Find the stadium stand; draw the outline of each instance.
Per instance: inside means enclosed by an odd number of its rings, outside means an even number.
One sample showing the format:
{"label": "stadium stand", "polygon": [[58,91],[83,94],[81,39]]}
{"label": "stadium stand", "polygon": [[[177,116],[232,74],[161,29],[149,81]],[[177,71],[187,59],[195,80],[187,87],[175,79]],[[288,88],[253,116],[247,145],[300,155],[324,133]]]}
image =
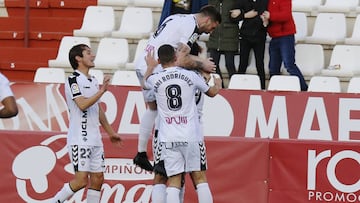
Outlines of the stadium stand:
{"label": "stadium stand", "polygon": [[360,73],[359,63],[358,60],[359,60],[360,46],[352,45],[336,45],[333,50],[328,68],[324,69],[321,71],[321,75],[326,76],[333,76],[342,78],[346,80],[348,80],[356,75]]}
{"label": "stadium stand", "polygon": [[100,85],[103,84],[104,74],[104,72],[102,70],[98,69],[91,68],[89,71],[89,74],[95,77],[98,81]]}
{"label": "stadium stand", "polygon": [[152,10],[149,8],[133,7],[126,7],[122,16],[119,29],[115,31],[112,32],[111,36],[115,38],[125,38],[129,40],[129,43],[137,43],[139,40],[144,39],[149,37],[151,32],[153,32],[153,17]]}
{"label": "stadium stand", "polygon": [[347,89],[347,93],[360,93],[360,77],[352,77],[349,82],[348,85]]}
{"label": "stadium stand", "polygon": [[61,68],[53,68],[43,67],[39,67],[38,69],[37,67],[35,74],[33,82],[46,83],[65,83],[65,70]]}
{"label": "stadium stand", "polygon": [[137,44],[136,50],[134,55],[133,60],[132,62],[129,62],[125,64],[125,69],[130,70],[135,70],[135,63],[138,58],[139,57],[143,56],[143,53],[147,44],[148,39],[141,39]]}
{"label": "stadium stand", "polygon": [[112,85],[116,85],[133,86],[140,86],[139,79],[138,79],[135,71],[123,70],[117,70],[113,75],[111,83]]}
{"label": "stadium stand", "polygon": [[164,0],[133,0],[133,2],[134,6],[139,7],[145,7],[152,8],[154,10],[161,10],[162,7],[164,3]]}
{"label": "stadium stand", "polygon": [[299,79],[297,76],[285,75],[275,75],[270,78],[267,90],[276,91],[301,91]]}
{"label": "stadium stand", "polygon": [[72,69],[68,58],[68,53],[69,51],[74,45],[82,43],[87,45],[91,47],[90,40],[88,37],[65,36],[64,36],[61,41],[58,50],[57,57],[54,59],[52,59],[48,60],[48,66],[51,67],[55,67],[69,69],[67,70]]}
{"label": "stadium stand", "polygon": [[305,38],[305,42],[308,43],[320,44],[329,45],[334,45],[339,43],[343,43],[346,37],[346,18],[344,14],[342,13],[319,13],[316,18],[316,20],[314,26],[312,35]]}
{"label": "stadium stand", "polygon": [[308,87],[308,92],[332,92],[337,93],[341,92],[341,88],[340,81],[338,77],[326,76],[313,76],[310,80]]}
{"label": "stadium stand", "polygon": [[309,79],[310,78],[315,75],[316,75],[320,74],[322,69],[324,69],[325,65],[325,58],[323,49],[322,45],[318,44],[296,44],[295,49],[295,59],[296,63],[301,70],[301,71],[305,78]]}
{"label": "stadium stand", "polygon": [[260,79],[258,75],[248,74],[235,74],[233,75],[232,75],[229,81],[228,89],[251,90],[261,90],[261,88]]}
{"label": "stadium stand", "polygon": [[340,0],[342,1],[336,0],[326,0],[324,4],[319,6],[318,9],[319,12],[324,12],[339,13],[343,13],[348,16],[354,16],[356,11],[356,8],[359,4],[359,0]]}
{"label": "stadium stand", "polygon": [[302,42],[303,42],[308,35],[308,22],[306,14],[302,12],[292,12],[292,13],[296,27],[296,31],[297,31],[295,35],[295,39],[297,43]]}
{"label": "stadium stand", "polygon": [[73,35],[76,36],[80,36],[92,38],[96,38],[109,37],[114,29],[115,27],[115,15],[114,10],[112,7],[106,6],[88,6],[86,9],[83,19],[81,28],[73,30]]}
{"label": "stadium stand", "polygon": [[95,63],[95,67],[104,71],[104,73],[112,73],[120,69],[125,69],[125,65],[129,60],[129,51],[128,42],[126,39],[116,38],[102,38],[99,43],[94,63]]}
{"label": "stadium stand", "polygon": [[292,0],[292,8],[294,12],[304,12],[308,14],[309,15],[316,15],[319,6],[322,5],[322,0]]}
{"label": "stadium stand", "polygon": [[356,17],[355,22],[353,26],[353,29],[351,37],[346,38],[345,40],[345,44],[352,45],[360,45],[360,15],[356,15],[358,16]]}

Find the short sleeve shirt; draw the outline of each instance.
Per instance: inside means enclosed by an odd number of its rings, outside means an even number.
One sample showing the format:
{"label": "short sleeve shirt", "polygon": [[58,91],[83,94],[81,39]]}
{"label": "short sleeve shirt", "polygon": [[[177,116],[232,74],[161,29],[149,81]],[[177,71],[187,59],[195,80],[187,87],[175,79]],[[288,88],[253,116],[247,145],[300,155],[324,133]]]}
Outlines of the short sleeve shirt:
{"label": "short sleeve shirt", "polygon": [[0,101],[1,101],[10,96],[14,96],[12,90],[11,90],[9,81],[4,75],[0,73]]}
{"label": "short sleeve shirt", "polygon": [[179,42],[189,45],[191,47],[194,42],[198,39],[199,35],[198,27],[196,21],[195,14],[175,14],[167,17],[155,32],[150,38],[144,52],[144,57],[139,57],[136,63],[136,69],[140,70],[144,74],[147,68],[146,64],[145,57],[148,51],[154,50],[154,55],[157,60],[157,51],[159,47],[165,44],[169,44],[176,48]]}
{"label": "short sleeve shirt", "polygon": [[83,111],[78,107],[74,100],[76,98],[82,96],[86,97],[90,97],[94,95],[99,89],[99,84],[95,77],[88,78],[82,73],[76,70],[72,75],[68,76],[68,78],[65,84],[65,90],[66,100],[68,107],[70,115],[69,127],[68,131],[68,135],[67,139],[68,145],[78,145],[99,146],[103,146],[99,126],[100,125],[99,118],[99,106],[97,102],[91,106],[87,109]]}
{"label": "short sleeve shirt", "polygon": [[167,68],[162,71],[155,73],[148,77],[146,84],[147,87],[151,87],[155,94],[158,108],[159,124],[159,140],[162,142],[195,142],[203,140],[198,130],[200,126],[199,118],[195,95],[197,88],[202,92],[208,92],[209,87],[199,73],[178,67],[170,67],[172,68]]}

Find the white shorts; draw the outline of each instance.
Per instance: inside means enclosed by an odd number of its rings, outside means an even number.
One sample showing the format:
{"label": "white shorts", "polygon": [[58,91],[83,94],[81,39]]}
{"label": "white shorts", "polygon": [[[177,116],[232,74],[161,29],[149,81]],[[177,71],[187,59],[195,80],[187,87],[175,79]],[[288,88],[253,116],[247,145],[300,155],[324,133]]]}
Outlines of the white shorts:
{"label": "white shorts", "polygon": [[99,172],[104,172],[105,170],[104,150],[102,146],[88,146],[76,145],[72,145],[68,147],[70,159],[73,165],[74,169],[75,172],[79,171],[96,173]]}
{"label": "white shorts", "polygon": [[159,163],[161,163],[161,159],[163,159],[163,163],[165,168],[166,173],[168,177],[179,174],[184,172],[203,171],[207,169],[206,148],[204,142],[161,142],[156,153],[159,158]]}

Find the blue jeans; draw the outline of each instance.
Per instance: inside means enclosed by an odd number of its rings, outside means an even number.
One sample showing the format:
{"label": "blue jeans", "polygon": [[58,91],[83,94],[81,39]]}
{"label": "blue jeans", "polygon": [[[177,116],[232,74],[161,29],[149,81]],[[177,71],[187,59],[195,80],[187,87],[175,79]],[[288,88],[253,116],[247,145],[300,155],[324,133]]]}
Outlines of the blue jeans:
{"label": "blue jeans", "polygon": [[304,78],[301,72],[295,63],[295,40],[294,35],[289,35],[287,36],[279,37],[271,39],[269,47],[269,53],[270,57],[269,64],[269,69],[270,77],[274,75],[279,75],[282,62],[284,63],[284,66],[287,70],[290,75],[293,75],[298,77],[300,81],[301,90],[306,91],[308,87]]}

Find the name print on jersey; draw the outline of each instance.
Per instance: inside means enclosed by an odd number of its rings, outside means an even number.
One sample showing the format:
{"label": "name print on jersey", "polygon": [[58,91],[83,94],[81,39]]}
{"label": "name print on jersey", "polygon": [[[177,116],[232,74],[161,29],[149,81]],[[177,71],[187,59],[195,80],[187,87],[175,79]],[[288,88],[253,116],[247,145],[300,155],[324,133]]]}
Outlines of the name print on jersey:
{"label": "name print on jersey", "polygon": [[82,136],[83,141],[86,142],[87,140],[87,116],[88,118],[87,113],[87,111],[83,111],[82,120],[81,122]]}

